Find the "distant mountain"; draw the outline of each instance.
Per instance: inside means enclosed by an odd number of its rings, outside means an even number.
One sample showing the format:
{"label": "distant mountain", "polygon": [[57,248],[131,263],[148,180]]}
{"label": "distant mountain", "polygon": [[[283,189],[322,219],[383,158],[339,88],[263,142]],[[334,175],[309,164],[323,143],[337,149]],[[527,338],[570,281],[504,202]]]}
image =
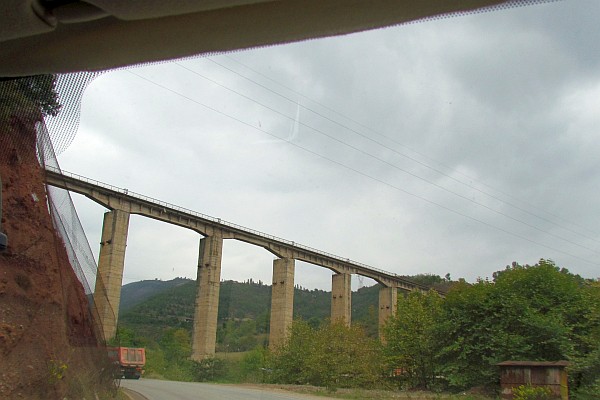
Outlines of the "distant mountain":
{"label": "distant mountain", "polygon": [[[122,292],[121,312],[119,319],[120,326],[132,329],[139,335],[158,342],[163,334],[170,328],[191,330],[197,287],[196,281],[182,278],[177,278],[170,281],[144,281],[132,283],[124,286]],[[217,337],[218,345],[241,350],[252,348],[255,344],[263,342],[268,334],[271,302],[271,286],[249,280],[243,283],[232,281],[221,281],[219,296],[218,323]],[[315,326],[331,316],[331,292],[317,289],[310,290],[296,286],[294,296],[294,318],[302,318]],[[362,324],[369,335],[376,337],[378,330],[378,305],[380,284],[368,287],[363,287],[352,293],[352,324]],[[437,276],[421,275],[414,280],[429,284],[441,284],[445,281]]]}
{"label": "distant mountain", "polygon": [[167,281],[157,280],[146,280],[135,282],[122,286],[121,293],[121,297],[119,311],[119,315],[121,315],[136,305],[145,301],[163,291],[171,288],[179,286],[192,281],[192,280],[185,278],[177,278]]}
{"label": "distant mountain", "polygon": [[[189,278],[177,278],[168,281],[158,280],[145,280],[124,285],[121,291],[121,298],[119,311],[120,315],[128,311],[135,306],[170,288],[177,287],[194,281]],[[327,316],[322,311],[323,306],[330,307],[330,291],[312,290],[296,287],[295,308],[295,315],[307,319],[312,317],[323,318]],[[363,303],[374,304],[378,303],[378,295],[376,290],[368,288],[380,287],[376,285],[369,287],[364,287],[353,293],[353,314],[352,319],[364,320],[367,316],[368,306],[363,308]],[[426,274],[402,277],[417,283],[429,286],[445,293],[453,283],[436,275]],[[225,284],[221,289],[220,307],[226,307],[229,303],[229,296],[222,296],[233,289],[233,285]],[[242,284],[254,285],[264,288],[269,288],[269,294],[262,293],[261,297],[268,296],[270,303],[270,287],[260,282],[255,282],[251,279]],[[232,292],[232,296],[240,295],[236,292]]]}
{"label": "distant mountain", "polygon": [[[166,328],[182,328],[191,329],[190,321],[193,317],[197,286],[195,281],[179,278],[171,281],[143,281],[125,285],[122,294],[125,304],[122,308],[119,321],[122,326],[134,327],[139,332],[149,337],[157,337]],[[220,288],[218,319],[220,327],[227,321],[246,321],[251,320],[256,322],[258,331],[268,332],[268,322],[270,314],[271,287],[260,282],[248,281],[244,283],[232,281],[222,281]],[[317,324],[330,317],[331,307],[331,292],[315,289],[311,290],[296,287],[294,298],[294,316]],[[370,287],[364,287],[353,293],[352,300],[353,321],[375,324],[372,331],[376,332],[376,316],[378,296],[378,285]]]}

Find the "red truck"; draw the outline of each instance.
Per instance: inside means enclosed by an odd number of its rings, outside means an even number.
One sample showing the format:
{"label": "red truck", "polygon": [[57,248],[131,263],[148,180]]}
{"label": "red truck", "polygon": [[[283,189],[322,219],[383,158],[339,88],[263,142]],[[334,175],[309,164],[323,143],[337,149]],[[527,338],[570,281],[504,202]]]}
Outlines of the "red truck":
{"label": "red truck", "polygon": [[146,362],[145,349],[141,348],[115,347],[107,348],[109,358],[116,368],[116,374],[118,378],[133,379],[139,379],[144,372],[143,368]]}

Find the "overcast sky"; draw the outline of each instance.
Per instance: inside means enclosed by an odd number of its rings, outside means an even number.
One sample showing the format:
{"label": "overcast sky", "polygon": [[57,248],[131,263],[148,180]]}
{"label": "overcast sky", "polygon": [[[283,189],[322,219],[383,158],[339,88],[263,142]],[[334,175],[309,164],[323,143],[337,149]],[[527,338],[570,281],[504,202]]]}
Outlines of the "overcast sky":
{"label": "overcast sky", "polygon": [[[543,257],[587,278],[600,277],[600,25],[600,1],[571,0],[431,21],[351,35],[110,72],[95,79],[84,92],[80,125],[75,141],[58,157],[62,169],[402,275],[429,273],[473,280],[488,276],[514,261],[533,264]],[[139,216],[131,217],[123,283],[146,279],[195,278],[200,234]],[[273,255],[263,249],[229,239],[224,245],[222,279],[271,281]],[[104,208],[81,196],[72,195],[95,256],[98,252]],[[296,284],[330,290],[331,271],[297,261]],[[353,289],[373,284],[373,280],[353,278]]]}

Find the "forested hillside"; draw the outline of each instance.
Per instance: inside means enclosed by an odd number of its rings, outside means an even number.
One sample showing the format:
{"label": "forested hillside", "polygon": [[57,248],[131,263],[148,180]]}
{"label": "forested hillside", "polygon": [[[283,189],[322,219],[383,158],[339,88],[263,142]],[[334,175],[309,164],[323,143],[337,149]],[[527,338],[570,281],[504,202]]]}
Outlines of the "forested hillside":
{"label": "forested hillside", "polygon": [[163,281],[158,279],[152,280],[145,280],[131,283],[123,286],[121,290],[121,295],[119,309],[119,313],[120,315],[132,308],[134,306],[146,300],[167,289],[178,286],[190,281],[190,279],[179,277],[168,281]]}
{"label": "forested hillside", "polygon": [[[147,300],[139,301],[136,305],[123,307],[119,323],[121,328],[134,330],[136,335],[157,341],[166,329],[173,328],[182,328],[190,331],[196,293],[196,281],[177,278],[170,281],[142,281],[125,286],[123,291],[126,304],[134,304],[135,300],[145,296]],[[218,318],[218,347],[241,351],[247,350],[264,341],[268,332],[271,295],[271,287],[259,282],[250,280],[243,283],[232,281],[221,282]],[[313,326],[317,326],[330,316],[331,292],[316,289],[312,290],[296,287],[294,301],[294,317],[303,319]],[[353,293],[352,300],[352,317],[354,323],[364,324],[368,332],[374,336],[377,332],[377,307],[379,284],[371,287],[364,287]]]}

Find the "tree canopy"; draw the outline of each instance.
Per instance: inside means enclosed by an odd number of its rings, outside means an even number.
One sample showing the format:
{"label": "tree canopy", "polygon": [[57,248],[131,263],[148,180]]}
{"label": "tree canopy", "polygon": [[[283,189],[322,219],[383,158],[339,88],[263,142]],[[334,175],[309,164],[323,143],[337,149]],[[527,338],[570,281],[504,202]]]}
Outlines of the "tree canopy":
{"label": "tree canopy", "polygon": [[19,78],[3,78],[0,82],[0,121],[4,121],[11,116],[24,116],[28,118],[37,118],[45,116],[56,116],[63,106],[59,103],[58,94],[56,90],[56,75],[38,75]]}
{"label": "tree canopy", "polygon": [[412,387],[429,388],[436,379],[436,355],[438,322],[441,318],[442,306],[442,299],[437,292],[431,291],[426,293],[412,292],[405,297],[399,296],[396,317],[390,318],[384,329],[384,335],[386,343],[384,348],[385,360],[389,370],[396,371],[395,375],[407,386]]}
{"label": "tree canopy", "polygon": [[315,329],[303,320],[296,320],[293,324],[288,342],[273,353],[270,365],[272,371],[271,380],[277,383],[307,384],[332,388],[339,387],[374,387],[381,381],[383,371],[381,361],[380,348],[377,340],[369,337],[360,326],[349,327],[342,323],[325,323]]}
{"label": "tree canopy", "polygon": [[460,390],[476,386],[495,387],[499,377],[497,363],[509,360],[548,361],[567,360],[573,363],[570,376],[573,390],[580,386],[597,384],[600,368],[600,289],[597,282],[589,281],[558,267],[551,261],[542,259],[534,266],[514,264],[494,274],[493,281],[481,280],[474,284],[459,282],[448,292],[444,300],[436,299],[434,294],[412,294],[399,300],[399,312],[389,322],[386,328],[386,353],[388,360],[405,371],[405,380],[414,386],[433,386],[438,376],[449,387]]}

